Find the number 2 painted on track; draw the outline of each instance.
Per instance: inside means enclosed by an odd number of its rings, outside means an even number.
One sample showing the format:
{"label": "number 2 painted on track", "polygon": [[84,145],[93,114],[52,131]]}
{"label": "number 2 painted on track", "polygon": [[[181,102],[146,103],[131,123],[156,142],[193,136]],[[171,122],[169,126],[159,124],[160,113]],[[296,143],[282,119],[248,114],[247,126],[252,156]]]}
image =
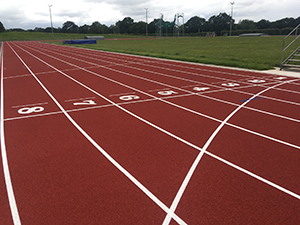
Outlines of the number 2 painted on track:
{"label": "number 2 painted on track", "polygon": [[29,107],[19,109],[18,112],[20,114],[29,114],[34,112],[38,113],[36,112],[41,112],[45,109],[43,107],[37,106],[38,107],[33,107],[29,108]]}

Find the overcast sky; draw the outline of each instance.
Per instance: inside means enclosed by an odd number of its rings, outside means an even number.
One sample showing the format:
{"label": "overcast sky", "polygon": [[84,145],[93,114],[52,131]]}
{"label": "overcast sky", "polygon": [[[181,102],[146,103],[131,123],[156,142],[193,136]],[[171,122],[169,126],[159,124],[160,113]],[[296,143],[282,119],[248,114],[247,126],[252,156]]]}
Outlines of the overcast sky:
{"label": "overcast sky", "polygon": [[296,18],[300,16],[300,4],[299,0],[230,0],[226,1],[222,0],[71,0],[3,0],[0,4],[0,20],[6,29],[14,28],[31,29],[38,27],[46,28],[51,26],[50,21],[49,5],[51,5],[52,17],[54,27],[62,27],[62,24],[67,21],[74,21],[79,27],[85,24],[90,25],[96,21],[109,26],[126,17],[131,17],[136,22],[146,20],[146,12],[145,8],[148,8],[148,22],[150,23],[155,18],[159,18],[161,13],[164,15],[164,20],[172,21],[176,13],[184,13],[184,18],[185,22],[193,16],[204,17],[207,21],[212,15],[217,15],[221,12],[225,12],[230,15],[231,11],[231,6],[230,1],[234,1],[233,10],[233,18],[237,22],[243,19],[250,19],[256,22],[262,19],[273,21],[288,17]]}

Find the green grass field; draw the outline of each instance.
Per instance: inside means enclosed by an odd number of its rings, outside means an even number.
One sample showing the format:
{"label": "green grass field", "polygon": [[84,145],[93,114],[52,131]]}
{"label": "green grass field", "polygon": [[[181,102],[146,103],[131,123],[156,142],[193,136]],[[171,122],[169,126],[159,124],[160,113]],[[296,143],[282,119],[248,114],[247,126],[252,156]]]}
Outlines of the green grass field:
{"label": "green grass field", "polygon": [[[280,66],[283,37],[279,36],[253,37],[196,37],[174,38],[149,38],[137,39],[144,36],[114,35],[105,35],[106,41],[100,41],[96,44],[86,45],[73,45],[71,46],[124,53],[148,56],[186,61],[209,64],[243,68],[261,70],[265,70]],[[0,34],[0,40],[52,40],[52,33],[44,33],[24,32],[22,38],[16,39],[20,32],[5,32]],[[81,39],[86,35],[82,34],[55,34],[55,39],[61,40],[64,39]],[[51,43],[62,44],[62,41],[48,41]],[[300,39],[298,39],[294,46],[300,46]],[[290,50],[285,53],[286,55],[296,48],[292,46]]]}
{"label": "green grass field", "polygon": [[117,52],[155,57],[179,60],[199,63],[219,65],[234,67],[263,70],[270,69],[281,66],[280,65],[283,37],[274,36],[270,37],[218,37],[212,38],[202,37],[155,39],[119,40],[112,40],[100,41],[95,45],[76,45],[76,47],[80,47]]}
{"label": "green grass field", "polygon": [[[6,32],[0,33],[0,41],[20,41],[41,40],[52,40],[52,35],[51,33],[33,32],[27,32],[29,31],[24,32],[8,31],[10,32]],[[54,33],[54,40],[73,39],[83,39],[87,34],[83,34],[63,33]],[[110,34],[106,34],[105,37],[108,38],[128,38],[141,37],[143,36],[126,35],[122,35],[116,34],[118,35]],[[88,34],[89,37],[90,36],[99,36],[99,34]]]}

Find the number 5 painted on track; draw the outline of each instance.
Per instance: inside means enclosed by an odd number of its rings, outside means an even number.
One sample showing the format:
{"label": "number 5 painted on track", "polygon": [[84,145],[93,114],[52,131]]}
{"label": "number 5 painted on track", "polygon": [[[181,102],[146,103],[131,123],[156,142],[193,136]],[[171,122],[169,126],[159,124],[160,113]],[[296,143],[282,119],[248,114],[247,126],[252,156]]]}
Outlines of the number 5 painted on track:
{"label": "number 5 painted on track", "polygon": [[169,91],[161,91],[157,93],[161,95],[166,95],[177,94],[177,92],[171,90]]}

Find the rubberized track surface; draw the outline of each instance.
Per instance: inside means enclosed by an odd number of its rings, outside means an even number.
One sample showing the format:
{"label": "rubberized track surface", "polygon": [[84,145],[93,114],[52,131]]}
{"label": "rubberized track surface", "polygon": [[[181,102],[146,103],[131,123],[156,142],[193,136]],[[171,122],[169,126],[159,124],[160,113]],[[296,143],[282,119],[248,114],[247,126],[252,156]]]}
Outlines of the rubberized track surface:
{"label": "rubberized track surface", "polygon": [[300,79],[252,72],[119,54],[32,42],[5,42],[1,50],[1,127],[0,224],[135,224],[300,224],[300,181],[299,177],[300,149]]}

